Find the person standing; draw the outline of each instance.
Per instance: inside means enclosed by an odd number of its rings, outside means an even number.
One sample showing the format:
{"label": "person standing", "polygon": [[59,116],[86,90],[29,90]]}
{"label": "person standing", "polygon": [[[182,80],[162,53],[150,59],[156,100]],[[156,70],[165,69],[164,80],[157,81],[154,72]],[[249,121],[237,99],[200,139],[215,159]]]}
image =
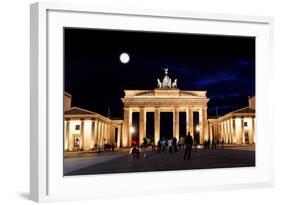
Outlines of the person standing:
{"label": "person standing", "polygon": [[157,143],[157,152],[161,152],[161,148],[162,144],[161,143],[161,139],[159,139]]}
{"label": "person standing", "polygon": [[173,143],[173,148],[174,152],[177,152],[177,139],[174,135],[173,140],[172,145]]}
{"label": "person standing", "polygon": [[169,153],[172,153],[173,151],[173,138],[171,138],[166,142],[168,143],[168,147]]}
{"label": "person standing", "polygon": [[195,152],[197,152],[198,144],[197,140],[195,138],[194,141],[194,148]]}
{"label": "person standing", "polygon": [[155,147],[154,138],[151,142],[152,151],[155,151]]}
{"label": "person standing", "polygon": [[188,134],[185,139],[185,145],[186,147],[184,156],[184,160],[185,160],[187,156],[188,159],[189,160],[191,156],[191,152],[193,143],[193,139],[191,135],[190,136],[190,132],[188,132]]}
{"label": "person standing", "polygon": [[146,154],[147,142],[146,138],[143,138],[142,148],[143,154],[143,158],[146,158]]}

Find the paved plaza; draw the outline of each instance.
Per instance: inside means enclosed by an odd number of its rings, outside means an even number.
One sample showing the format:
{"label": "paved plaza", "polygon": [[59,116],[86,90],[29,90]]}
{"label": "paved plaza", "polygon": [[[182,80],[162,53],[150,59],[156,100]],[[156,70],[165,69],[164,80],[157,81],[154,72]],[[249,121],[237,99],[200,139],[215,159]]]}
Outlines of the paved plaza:
{"label": "paved plaza", "polygon": [[157,171],[182,170],[196,169],[219,168],[244,167],[255,166],[255,146],[244,147],[235,147],[231,146],[223,148],[204,150],[205,149],[192,150],[191,160],[184,160],[184,150],[174,153],[169,153],[168,151],[157,153],[159,152],[152,151],[148,148],[149,151],[146,152],[146,158],[144,158],[141,152],[141,159],[132,159],[127,150],[119,150],[115,152],[99,153],[88,153],[74,154],[65,158],[64,163],[65,176],[78,175],[103,174],[118,173],[140,172]]}

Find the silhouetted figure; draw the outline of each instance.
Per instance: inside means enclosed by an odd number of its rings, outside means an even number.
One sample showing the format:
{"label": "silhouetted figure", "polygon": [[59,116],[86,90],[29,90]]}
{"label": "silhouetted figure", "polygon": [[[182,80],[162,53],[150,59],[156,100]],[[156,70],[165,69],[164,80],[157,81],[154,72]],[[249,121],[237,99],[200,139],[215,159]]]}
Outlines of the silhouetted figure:
{"label": "silhouetted figure", "polygon": [[147,157],[146,156],[146,154],[147,142],[146,138],[143,138],[143,143],[141,145],[142,150],[143,154],[143,158]]}
{"label": "silhouetted figure", "polygon": [[197,140],[195,138],[194,141],[194,148],[195,152],[197,152],[198,144]]}
{"label": "silhouetted figure", "polygon": [[177,139],[174,135],[172,143],[174,152],[177,152]]}
{"label": "silhouetted figure", "polygon": [[157,152],[161,152],[161,148],[162,144],[161,145],[161,140],[159,138],[157,145]]}
{"label": "silhouetted figure", "polygon": [[185,160],[187,155],[188,155],[188,160],[189,160],[191,156],[191,152],[193,143],[193,139],[191,135],[190,136],[190,132],[188,132],[188,134],[185,139],[185,145],[186,147],[184,156],[184,160]]}
{"label": "silhouetted figure", "polygon": [[214,138],[212,141],[212,147],[210,148],[215,149],[216,149],[216,140]]}
{"label": "silhouetted figure", "polygon": [[211,145],[209,138],[207,141],[207,149],[210,149],[210,143]]}
{"label": "silhouetted figure", "polygon": [[173,139],[171,138],[166,142],[168,143],[168,147],[169,153],[172,153],[173,151]]}
{"label": "silhouetted figure", "polygon": [[151,142],[152,151],[155,151],[155,144],[153,139]]}
{"label": "silhouetted figure", "polygon": [[140,153],[137,147],[135,146],[134,145],[131,152],[132,156],[132,159],[137,159],[135,158],[139,159],[140,157]]}
{"label": "silhouetted figure", "polygon": [[204,149],[207,149],[207,142],[208,141],[204,140]]}

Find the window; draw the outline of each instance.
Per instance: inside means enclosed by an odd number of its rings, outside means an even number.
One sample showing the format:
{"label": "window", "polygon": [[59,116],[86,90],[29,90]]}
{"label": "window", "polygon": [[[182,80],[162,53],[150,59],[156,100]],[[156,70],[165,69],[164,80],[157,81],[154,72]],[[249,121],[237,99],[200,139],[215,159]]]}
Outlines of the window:
{"label": "window", "polygon": [[75,128],[75,130],[80,130],[80,125],[76,125]]}
{"label": "window", "polygon": [[247,122],[244,122],[244,127],[247,127]]}

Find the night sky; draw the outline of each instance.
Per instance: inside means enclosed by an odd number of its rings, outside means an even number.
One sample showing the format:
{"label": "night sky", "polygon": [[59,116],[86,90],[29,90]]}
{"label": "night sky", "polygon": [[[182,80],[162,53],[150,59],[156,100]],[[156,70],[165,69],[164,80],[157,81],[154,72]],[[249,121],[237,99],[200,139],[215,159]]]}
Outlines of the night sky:
{"label": "night sky", "polygon": [[[64,33],[65,90],[72,95],[72,105],[86,109],[108,116],[108,111],[110,106],[110,116],[123,119],[123,106],[120,98],[124,96],[124,89],[156,89],[158,77],[161,81],[164,76],[164,68],[169,67],[169,76],[173,79],[178,78],[178,88],[184,90],[207,90],[207,97],[211,99],[208,104],[208,116],[216,116],[216,107],[220,116],[234,110],[248,105],[248,95],[255,95],[255,37],[244,37],[182,34],[171,33],[141,32],[105,30],[79,29],[65,28]],[[120,62],[119,57],[122,52],[130,54],[130,61],[126,65]]]}

